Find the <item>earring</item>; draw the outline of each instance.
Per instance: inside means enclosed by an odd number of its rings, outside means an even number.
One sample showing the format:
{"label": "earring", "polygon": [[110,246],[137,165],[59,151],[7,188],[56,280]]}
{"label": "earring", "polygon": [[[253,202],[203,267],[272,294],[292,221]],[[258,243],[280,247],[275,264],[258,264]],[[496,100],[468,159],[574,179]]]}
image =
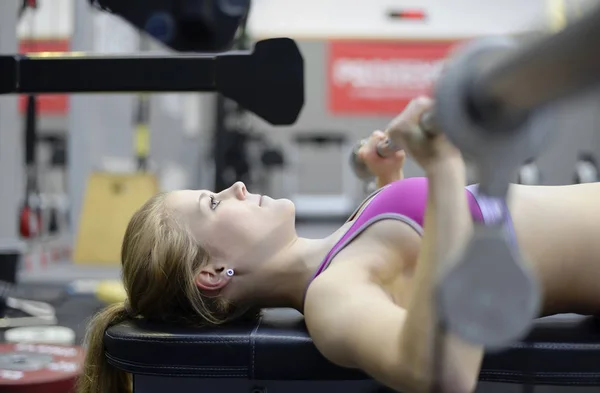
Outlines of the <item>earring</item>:
{"label": "earring", "polygon": [[226,271],[226,275],[230,277],[234,276],[235,273],[233,269],[227,269]]}

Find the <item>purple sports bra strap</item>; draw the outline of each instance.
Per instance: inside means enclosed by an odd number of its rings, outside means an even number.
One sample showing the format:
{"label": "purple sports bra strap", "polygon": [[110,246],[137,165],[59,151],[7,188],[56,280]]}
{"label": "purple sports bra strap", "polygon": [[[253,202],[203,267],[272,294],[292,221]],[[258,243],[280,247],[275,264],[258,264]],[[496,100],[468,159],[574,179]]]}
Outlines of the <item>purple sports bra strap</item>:
{"label": "purple sports bra strap", "polygon": [[[337,254],[340,251],[366,229],[376,222],[385,219],[396,219],[407,223],[410,225],[411,219],[405,216],[397,213],[383,213],[371,217],[365,220],[355,220],[350,227],[342,237],[329,252],[323,260],[307,285],[309,286],[312,281],[326,269]],[[303,296],[305,297],[308,290],[307,286]]]}
{"label": "purple sports bra strap", "polygon": [[331,249],[323,260],[319,267],[313,275],[309,283],[317,277],[329,264],[331,260],[337,253],[337,252],[347,244],[349,238],[353,238],[354,233],[362,231],[362,222],[361,217],[369,203],[373,201],[374,197],[383,190],[387,188],[389,185],[381,188],[371,193],[357,209],[352,213],[347,222],[354,219],[354,221],[350,227],[346,232]]}
{"label": "purple sports bra strap", "polygon": [[481,193],[479,193],[478,198],[481,210],[486,212],[486,217],[485,224],[492,225],[499,225],[503,224],[504,228],[508,235],[508,239],[512,246],[517,246],[517,239],[511,214],[505,199],[503,198],[491,197]]}
{"label": "purple sports bra strap", "polygon": [[313,275],[311,281],[324,271],[330,262],[340,249],[344,247],[347,243],[347,239],[351,237],[355,233],[361,231],[360,224],[359,220],[355,220],[350,227],[345,233],[331,249],[323,260],[319,267]]}

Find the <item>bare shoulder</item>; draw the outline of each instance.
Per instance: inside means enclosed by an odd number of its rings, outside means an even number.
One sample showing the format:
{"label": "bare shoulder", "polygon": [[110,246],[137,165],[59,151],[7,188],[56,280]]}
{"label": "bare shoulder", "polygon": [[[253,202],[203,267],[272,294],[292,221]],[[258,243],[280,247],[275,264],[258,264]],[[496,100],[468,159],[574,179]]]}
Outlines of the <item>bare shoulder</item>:
{"label": "bare shoulder", "polygon": [[395,304],[382,287],[370,281],[353,269],[349,269],[347,274],[342,275],[327,271],[317,278],[311,285],[307,294],[304,312],[307,327],[315,345],[324,356],[334,363],[344,367],[361,368],[361,364],[367,351],[363,347],[370,345],[372,349],[377,348],[376,337],[380,336],[387,323],[382,323],[381,318],[385,319],[398,328],[400,328],[404,319],[405,310]]}
{"label": "bare shoulder", "polygon": [[362,358],[366,351],[361,350],[358,341],[374,342],[383,337],[381,333],[385,326],[393,325],[399,329],[404,319],[405,311],[401,306],[396,295],[403,291],[392,288],[406,284],[405,279],[395,280],[413,267],[417,259],[421,242],[419,234],[405,223],[392,219],[380,221],[370,226],[356,239],[339,253],[332,262],[329,268],[315,279],[307,292],[304,312],[307,326],[316,346],[329,360],[344,366],[355,367],[357,357]]}

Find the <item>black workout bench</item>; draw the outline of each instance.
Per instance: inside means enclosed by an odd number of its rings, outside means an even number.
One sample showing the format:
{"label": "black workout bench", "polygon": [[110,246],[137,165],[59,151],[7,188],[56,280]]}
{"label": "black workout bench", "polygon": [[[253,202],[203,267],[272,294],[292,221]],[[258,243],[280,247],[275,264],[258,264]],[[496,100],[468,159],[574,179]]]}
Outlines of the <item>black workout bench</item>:
{"label": "black workout bench", "polygon": [[[156,325],[140,319],[126,321],[107,329],[104,339],[106,357],[113,366],[133,374],[134,393],[175,392],[179,393],[266,392],[272,393],[339,392],[377,392],[381,387],[367,376],[356,370],[342,368],[332,364],[318,352],[307,332],[302,315],[291,309],[270,309],[264,311],[261,319],[257,322],[210,329],[195,329]],[[517,384],[586,386],[600,386],[600,318],[569,314],[539,319],[528,337],[504,351],[486,355],[479,380]]]}

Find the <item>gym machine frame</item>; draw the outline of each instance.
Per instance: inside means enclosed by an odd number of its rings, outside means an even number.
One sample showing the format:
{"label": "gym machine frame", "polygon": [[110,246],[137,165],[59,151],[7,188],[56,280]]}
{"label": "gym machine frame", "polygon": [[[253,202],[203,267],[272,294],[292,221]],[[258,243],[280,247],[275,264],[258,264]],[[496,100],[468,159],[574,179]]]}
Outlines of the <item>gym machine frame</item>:
{"label": "gym machine frame", "polygon": [[183,54],[167,56],[148,54],[137,54],[128,56],[98,55],[75,52],[71,53],[44,53],[25,55],[0,55],[0,94],[96,93],[195,92],[219,92],[274,125],[286,125],[295,123],[304,104],[304,66],[302,56],[295,42],[287,38],[273,38],[258,41],[251,50],[222,52],[213,54]]}

